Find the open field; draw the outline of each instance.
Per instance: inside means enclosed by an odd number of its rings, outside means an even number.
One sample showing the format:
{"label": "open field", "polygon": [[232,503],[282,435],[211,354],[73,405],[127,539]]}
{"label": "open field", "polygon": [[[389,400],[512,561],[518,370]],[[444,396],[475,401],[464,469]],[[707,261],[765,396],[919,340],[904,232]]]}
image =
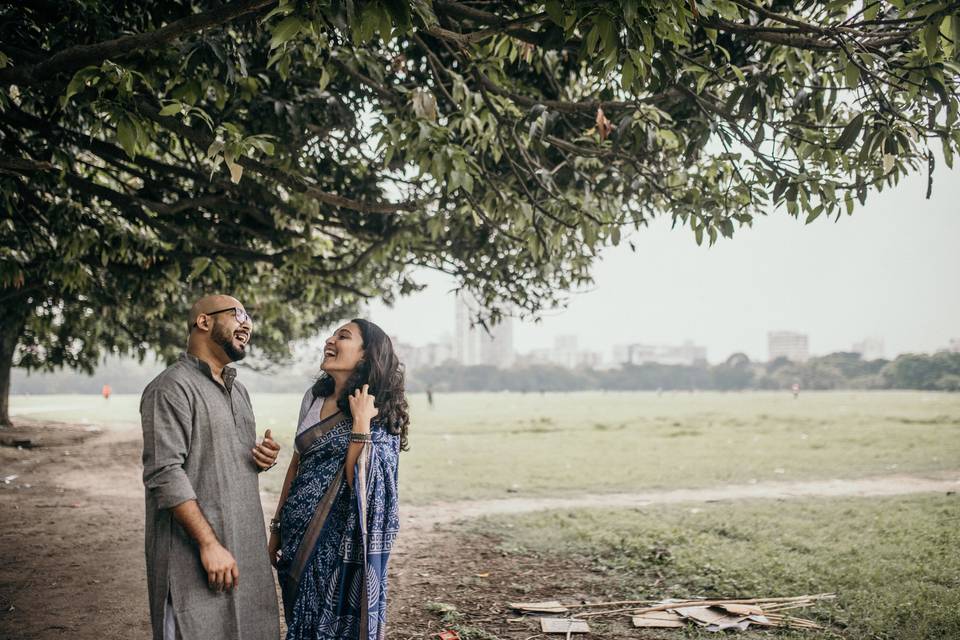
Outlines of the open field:
{"label": "open field", "polygon": [[[481,562],[445,568],[438,563],[426,569],[437,584],[466,584],[471,586],[444,595],[443,603],[456,609],[455,624],[482,629],[500,638],[524,638],[536,632],[533,623],[506,625],[507,612],[491,619],[485,614],[486,602],[558,600],[569,603],[588,596],[592,601],[697,596],[731,597],[788,596],[827,592],[837,592],[837,599],[795,613],[829,627],[834,633],[815,632],[747,633],[739,637],[844,638],[851,640],[946,640],[960,637],[960,555],[956,551],[960,521],[960,495],[927,494],[892,498],[730,502],[709,504],[660,506],[634,510],[602,510],[548,511],[516,517],[483,518],[448,528],[466,559],[485,554]],[[595,638],[653,638],[718,637],[701,631],[631,631],[628,616],[591,619]],[[490,575],[479,579],[473,571]]]}
{"label": "open field", "polygon": [[[960,508],[954,495],[960,464],[960,394],[885,393],[805,393],[795,401],[788,393],[686,394],[621,393],[441,395],[431,410],[422,395],[412,397],[411,451],[401,458],[403,532],[391,565],[390,639],[409,640],[457,626],[466,640],[523,640],[538,634],[533,622],[508,623],[507,601],[553,598],[603,600],[691,595],[798,595],[804,592],[837,591],[839,599],[810,613],[851,640],[912,640],[960,637],[960,557],[956,553]],[[13,398],[14,419],[51,419],[73,424],[19,427],[46,441],[35,449],[0,448],[0,464],[12,482],[0,485],[0,518],[11,523],[0,538],[0,637],[29,640],[54,637],[143,639],[147,638],[137,396],[92,396],[38,396]],[[260,430],[272,427],[288,453],[300,394],[254,395]],[[657,638],[613,622],[596,624],[594,638]],[[264,476],[263,509],[272,514],[282,474],[277,469]],[[940,492],[855,499],[799,496],[868,495],[929,491],[932,486]],[[509,516],[488,514],[544,509],[548,504],[565,508]],[[826,638],[830,635],[776,634],[776,638]],[[791,497],[783,500],[745,500],[760,495]],[[697,637],[692,630],[663,638]]]}
{"label": "open field", "polygon": [[[615,393],[587,392],[564,394],[438,394],[435,408],[429,408],[423,395],[411,396],[411,450],[401,457],[401,491],[405,503],[507,497],[516,494],[538,496],[822,478],[850,478],[892,473],[929,473],[960,469],[960,394],[913,392],[807,392],[795,400],[787,393]],[[95,396],[36,396],[12,398],[13,413],[29,417],[96,424],[117,430],[138,428],[137,396],[120,394],[107,401]],[[253,400],[260,430],[270,427],[285,446],[284,459],[289,455],[300,394],[255,394]],[[277,492],[283,476],[275,471],[264,476],[264,489]]]}

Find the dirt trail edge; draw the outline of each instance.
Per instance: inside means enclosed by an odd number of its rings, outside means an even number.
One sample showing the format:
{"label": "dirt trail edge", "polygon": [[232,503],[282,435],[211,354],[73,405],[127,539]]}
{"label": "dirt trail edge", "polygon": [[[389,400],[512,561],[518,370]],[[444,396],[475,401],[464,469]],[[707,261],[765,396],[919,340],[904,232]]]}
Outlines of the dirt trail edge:
{"label": "dirt trail edge", "polygon": [[904,474],[853,479],[837,479],[806,481],[786,481],[728,485],[706,488],[689,488],[628,493],[587,494],[571,497],[531,497],[437,503],[420,506],[401,507],[406,525],[416,527],[429,527],[458,520],[493,515],[517,514],[543,510],[585,508],[633,508],[658,504],[755,499],[783,499],[809,497],[876,497],[928,492],[953,491],[960,489],[960,471],[938,472],[936,478]]}
{"label": "dirt trail edge", "polygon": [[[137,430],[118,430],[20,419],[14,429],[2,431],[2,442],[31,442],[27,447],[0,446],[0,589],[0,638],[7,640],[66,638],[73,640],[99,640],[103,638],[149,639],[143,544],[143,495],[140,460],[141,444]],[[657,504],[749,499],[849,496],[880,496],[939,491],[956,491],[960,486],[959,470],[917,476],[904,474],[869,478],[747,484],[695,489],[656,490],[637,493],[592,494],[564,497],[528,497],[401,506],[402,532],[391,565],[391,582],[397,587],[389,614],[396,623],[389,638],[424,637],[423,601],[431,595],[423,590],[435,586],[420,567],[443,551],[436,544],[456,545],[435,529],[435,525],[488,515],[524,513],[539,510],[590,507],[635,507]],[[264,514],[274,512],[277,495],[261,494]],[[470,565],[477,559],[460,559]]]}

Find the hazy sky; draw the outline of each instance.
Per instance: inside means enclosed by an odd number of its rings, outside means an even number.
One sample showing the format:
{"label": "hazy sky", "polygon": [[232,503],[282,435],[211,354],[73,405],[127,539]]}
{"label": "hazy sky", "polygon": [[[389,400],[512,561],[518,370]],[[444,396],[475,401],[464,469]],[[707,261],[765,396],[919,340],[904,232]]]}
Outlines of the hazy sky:
{"label": "hazy sky", "polygon": [[[932,200],[925,200],[926,175],[911,176],[896,188],[870,197],[865,205],[836,223],[823,217],[808,226],[780,211],[756,220],[752,228],[739,230],[732,239],[720,239],[714,247],[698,247],[688,229],[670,230],[667,217],[630,236],[638,250],[632,254],[625,242],[606,251],[594,269],[595,284],[591,291],[572,295],[568,309],[548,312],[540,324],[514,322],[514,349],[520,353],[552,345],[556,335],[577,334],[581,347],[599,351],[609,360],[613,344],[634,342],[670,344],[691,340],[708,348],[708,359],[714,363],[739,350],[756,359],[766,359],[766,335],[769,330],[792,330],[808,333],[814,355],[849,349],[853,343],[871,335],[884,339],[887,358],[908,351],[932,351],[946,346],[950,338],[960,338],[960,170],[949,171],[939,162]],[[422,272],[421,280],[429,285],[425,291],[399,301],[392,309],[378,302],[370,307],[371,318],[404,342],[420,345],[453,333],[454,309],[450,278],[431,272]]]}

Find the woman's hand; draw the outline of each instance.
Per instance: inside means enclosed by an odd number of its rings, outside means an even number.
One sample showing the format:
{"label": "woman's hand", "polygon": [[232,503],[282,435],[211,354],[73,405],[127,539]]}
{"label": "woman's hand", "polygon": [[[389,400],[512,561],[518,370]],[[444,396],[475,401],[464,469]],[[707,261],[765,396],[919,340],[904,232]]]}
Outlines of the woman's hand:
{"label": "woman's hand", "polygon": [[365,384],[362,388],[356,390],[348,397],[349,405],[353,421],[355,431],[359,428],[365,431],[369,430],[371,420],[378,415],[379,411],[375,405],[375,396],[368,393],[369,385]]}
{"label": "woman's hand", "polygon": [[278,554],[281,541],[279,533],[271,532],[268,542],[268,554],[272,565],[276,569],[278,561]]}

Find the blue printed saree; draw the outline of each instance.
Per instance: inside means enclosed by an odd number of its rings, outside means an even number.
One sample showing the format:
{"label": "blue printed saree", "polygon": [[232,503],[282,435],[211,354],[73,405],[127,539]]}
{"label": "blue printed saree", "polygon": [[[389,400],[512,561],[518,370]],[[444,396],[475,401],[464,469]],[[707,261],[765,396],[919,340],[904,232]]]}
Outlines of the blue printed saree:
{"label": "blue printed saree", "polygon": [[281,513],[281,553],[277,569],[283,597],[288,640],[384,640],[386,634],[387,563],[399,528],[397,482],[399,439],[375,423],[371,429],[372,443],[365,444],[354,471],[354,488],[348,485],[343,468],[353,421],[336,414],[297,435],[295,444],[300,457],[298,470]]}

